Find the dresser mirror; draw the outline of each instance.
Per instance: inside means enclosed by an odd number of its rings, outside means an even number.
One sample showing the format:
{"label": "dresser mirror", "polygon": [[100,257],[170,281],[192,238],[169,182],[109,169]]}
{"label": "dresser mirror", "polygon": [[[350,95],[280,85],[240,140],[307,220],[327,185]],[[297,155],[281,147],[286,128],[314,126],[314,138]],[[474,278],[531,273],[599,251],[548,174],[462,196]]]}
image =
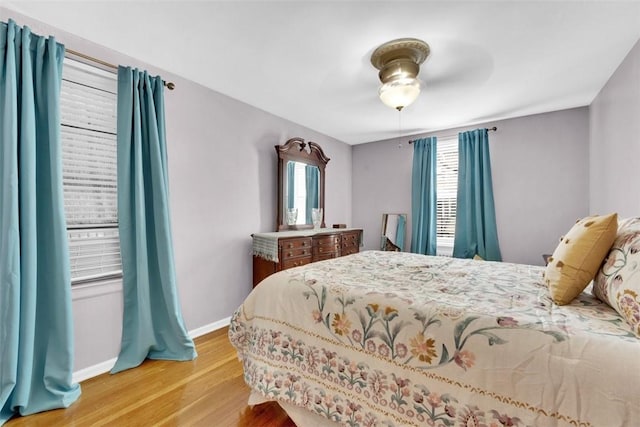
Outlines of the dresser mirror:
{"label": "dresser mirror", "polygon": [[381,250],[386,251],[403,251],[406,231],[407,214],[383,213],[382,224]]}
{"label": "dresser mirror", "polygon": [[284,144],[275,146],[278,157],[278,192],[277,215],[277,231],[314,228],[314,222],[317,227],[325,227],[324,218],[325,180],[325,167],[330,159],[326,156],[320,146],[314,142],[306,142],[301,138],[291,138]]}

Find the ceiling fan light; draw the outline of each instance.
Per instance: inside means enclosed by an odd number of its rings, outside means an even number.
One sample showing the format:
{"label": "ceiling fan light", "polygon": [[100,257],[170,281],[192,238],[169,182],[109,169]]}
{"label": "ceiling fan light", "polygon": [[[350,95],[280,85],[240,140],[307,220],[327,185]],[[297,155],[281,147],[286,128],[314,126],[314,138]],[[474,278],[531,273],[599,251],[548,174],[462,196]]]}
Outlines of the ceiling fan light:
{"label": "ceiling fan light", "polygon": [[430,54],[430,48],[428,44],[421,40],[413,38],[402,38],[389,41],[377,47],[371,55],[371,62],[374,67],[379,70],[379,77],[382,85],[379,89],[379,97],[384,104],[399,110],[413,103],[420,94],[420,81],[416,78],[420,70],[420,66]]}
{"label": "ceiling fan light", "polygon": [[419,80],[415,78],[402,78],[387,82],[380,86],[379,91],[379,97],[384,104],[399,111],[411,104],[416,100],[420,93],[421,86]]}

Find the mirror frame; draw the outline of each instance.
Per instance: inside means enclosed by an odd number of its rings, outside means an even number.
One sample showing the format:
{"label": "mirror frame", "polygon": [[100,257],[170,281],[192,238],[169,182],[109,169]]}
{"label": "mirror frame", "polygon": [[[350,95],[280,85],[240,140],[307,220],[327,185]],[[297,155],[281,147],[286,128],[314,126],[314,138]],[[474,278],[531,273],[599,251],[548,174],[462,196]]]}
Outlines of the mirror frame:
{"label": "mirror frame", "polygon": [[388,224],[388,219],[390,215],[394,215],[400,217],[404,217],[405,225],[406,226],[408,214],[404,213],[382,213],[382,222],[381,245],[380,250],[385,251],[404,251],[404,248],[406,236],[406,229],[404,230],[404,234],[402,240],[403,245],[399,246],[398,243],[398,239],[394,242],[389,239],[386,235],[387,228]]}
{"label": "mirror frame", "polygon": [[324,153],[322,149],[317,143],[310,141],[305,143],[304,139],[297,137],[289,139],[284,145],[276,145],[275,149],[278,155],[278,189],[277,212],[277,220],[276,231],[307,229],[313,228],[313,224],[303,224],[289,225],[286,223],[284,206],[284,195],[286,191],[286,165],[288,161],[294,161],[316,166],[319,170],[319,208],[323,209],[321,228],[325,228],[324,216],[325,212],[324,208],[325,194],[325,168],[330,159]]}

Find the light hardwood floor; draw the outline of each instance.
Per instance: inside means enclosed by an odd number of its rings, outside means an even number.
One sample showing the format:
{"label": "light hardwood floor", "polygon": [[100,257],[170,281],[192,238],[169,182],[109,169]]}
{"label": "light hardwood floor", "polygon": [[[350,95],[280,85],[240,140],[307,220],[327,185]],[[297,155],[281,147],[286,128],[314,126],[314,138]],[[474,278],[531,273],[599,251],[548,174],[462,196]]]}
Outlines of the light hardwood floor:
{"label": "light hardwood floor", "polygon": [[227,327],[195,339],[198,355],[194,361],[186,362],[154,361],[148,360],[139,367],[114,375],[104,374],[81,383],[83,395],[70,408],[51,411],[26,417],[15,417],[7,423],[5,427],[34,426],[234,426],[258,427],[262,426],[291,427],[295,425],[278,405],[269,403],[251,408],[247,406],[249,390],[242,377],[242,367],[227,337]]}

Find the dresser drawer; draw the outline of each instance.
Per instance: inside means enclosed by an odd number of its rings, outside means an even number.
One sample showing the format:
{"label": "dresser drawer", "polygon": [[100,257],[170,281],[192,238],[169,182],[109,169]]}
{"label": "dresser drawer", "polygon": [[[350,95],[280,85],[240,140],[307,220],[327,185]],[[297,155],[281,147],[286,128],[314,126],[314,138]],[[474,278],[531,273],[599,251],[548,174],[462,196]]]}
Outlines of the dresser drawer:
{"label": "dresser drawer", "polygon": [[340,252],[340,236],[336,234],[329,235],[315,236],[313,240],[313,260],[315,261],[327,259],[334,258],[338,256]]}
{"label": "dresser drawer", "polygon": [[340,247],[337,243],[331,246],[314,246],[313,250],[313,254],[314,258],[324,257],[322,258],[333,257],[337,256],[340,251]]}
{"label": "dresser drawer", "polygon": [[290,259],[286,259],[282,261],[281,260],[282,270],[283,270],[308,264],[311,263],[312,259],[310,255],[309,256]]}
{"label": "dresser drawer", "polygon": [[279,242],[280,250],[280,262],[285,263],[289,260],[295,258],[308,257],[311,262],[311,237],[299,237],[301,238],[289,239],[283,239]]}
{"label": "dresser drawer", "polygon": [[358,232],[353,232],[349,233],[343,233],[342,238],[342,248],[347,248],[352,246],[359,247],[359,239],[360,233]]}
{"label": "dresser drawer", "polygon": [[341,243],[341,256],[343,256],[359,252],[360,232],[356,231],[357,232],[348,232],[342,234]]}
{"label": "dresser drawer", "polygon": [[343,247],[341,253],[342,256],[353,254],[359,252],[359,248],[356,244],[356,246],[353,246]]}
{"label": "dresser drawer", "polygon": [[311,257],[312,253],[312,248],[298,248],[296,249],[283,249],[282,252],[281,261],[285,261],[289,259],[304,257]]}
{"label": "dresser drawer", "polygon": [[279,244],[280,248],[284,251],[300,249],[310,249],[312,245],[312,237],[303,237],[301,238],[296,238],[280,239]]}
{"label": "dresser drawer", "polygon": [[313,258],[313,262],[336,258],[339,256],[339,251],[334,251],[336,252],[324,253],[317,253],[319,254],[314,253]]}
{"label": "dresser drawer", "polygon": [[340,236],[337,234],[330,234],[332,235],[328,235],[316,236],[314,237],[313,242],[314,246],[336,246],[338,245],[340,240]]}

